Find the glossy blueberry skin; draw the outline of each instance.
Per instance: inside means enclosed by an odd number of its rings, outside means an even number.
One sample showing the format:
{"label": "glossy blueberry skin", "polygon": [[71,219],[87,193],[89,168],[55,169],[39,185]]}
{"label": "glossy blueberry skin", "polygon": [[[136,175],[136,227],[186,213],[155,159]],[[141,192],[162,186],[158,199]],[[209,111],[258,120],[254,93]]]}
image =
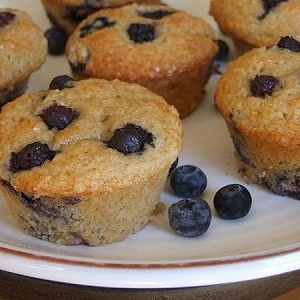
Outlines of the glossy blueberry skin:
{"label": "glossy blueberry skin", "polygon": [[211,223],[212,215],[210,207],[206,201],[200,198],[196,199],[189,198],[191,199],[184,199],[172,204],[168,210],[169,223],[174,232],[181,236],[188,237],[196,237],[204,234],[208,229]]}
{"label": "glossy blueberry skin", "polygon": [[63,30],[56,26],[53,27],[46,30],[44,35],[46,38],[48,42],[48,53],[52,55],[60,55],[64,54],[67,40],[67,36]]}
{"label": "glossy blueberry skin", "polygon": [[226,219],[238,219],[243,217],[247,215],[250,210],[252,203],[252,198],[250,192],[243,186],[239,184],[230,184],[225,186],[218,190],[214,197],[214,206],[217,213],[221,218]]}
{"label": "glossy blueberry skin", "polygon": [[219,49],[215,57],[215,60],[220,61],[227,61],[229,56],[229,47],[225,41],[218,39],[220,40],[217,40],[218,47]]}
{"label": "glossy blueberry skin", "polygon": [[170,185],[174,192],[177,196],[189,198],[198,197],[203,193],[207,185],[207,178],[205,174],[204,174],[202,170],[195,166],[189,165],[183,165],[178,167],[171,173],[170,178]]}

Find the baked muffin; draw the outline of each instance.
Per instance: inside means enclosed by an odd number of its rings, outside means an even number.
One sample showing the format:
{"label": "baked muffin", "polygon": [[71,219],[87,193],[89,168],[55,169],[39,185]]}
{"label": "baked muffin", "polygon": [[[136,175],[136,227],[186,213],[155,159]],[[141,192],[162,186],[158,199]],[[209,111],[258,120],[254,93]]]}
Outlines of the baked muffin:
{"label": "baked muffin", "polygon": [[160,0],[100,0],[88,0],[90,1],[82,0],[42,0],[42,3],[50,20],[53,25],[59,27],[69,36],[75,29],[77,25],[91,14],[102,8],[109,8],[118,7],[135,2],[139,3],[152,4],[156,4],[160,3]]}
{"label": "baked muffin", "polygon": [[53,243],[70,245],[83,244],[96,246],[119,241],[136,232],[147,224],[163,190],[169,169],[178,156],[181,149],[182,140],[181,123],[176,110],[157,95],[138,85],[115,81],[92,79],[75,82],[67,76],[59,76],[52,81],[49,90],[25,95],[5,105],[0,115],[0,171],[1,183],[0,188],[16,221],[30,235]]}
{"label": "baked muffin", "polygon": [[238,49],[241,53],[254,47],[274,46],[282,36],[293,36],[300,39],[300,28],[299,24],[300,14],[300,0],[254,0],[250,1],[240,0],[211,0],[210,9],[210,13],[214,18],[222,32],[233,38]]}
{"label": "baked muffin", "polygon": [[179,111],[181,118],[193,111],[201,98],[205,84],[208,78],[208,70],[218,49],[213,29],[203,20],[167,6],[143,5],[132,4],[121,8],[101,10],[92,15],[80,24],[68,40],[66,51],[66,55],[75,78],[80,79],[91,77],[97,77],[111,80],[115,78],[128,82],[134,82],[146,87],[161,96]]}
{"label": "baked muffin", "polygon": [[280,39],[277,45],[268,49],[264,47],[253,49],[229,64],[226,70],[217,85],[215,97],[216,105],[224,118],[229,129],[239,162],[240,170],[247,180],[264,184],[276,194],[291,196],[300,200],[300,134],[299,130],[300,114],[300,87],[299,83],[300,65],[300,41],[287,36]]}
{"label": "baked muffin", "polygon": [[47,52],[47,42],[40,29],[32,20],[28,14],[20,10],[9,8],[0,8],[0,41],[1,45],[0,50],[0,106],[9,101],[10,101],[24,93],[27,87],[27,83],[31,74],[41,66],[45,60]]}

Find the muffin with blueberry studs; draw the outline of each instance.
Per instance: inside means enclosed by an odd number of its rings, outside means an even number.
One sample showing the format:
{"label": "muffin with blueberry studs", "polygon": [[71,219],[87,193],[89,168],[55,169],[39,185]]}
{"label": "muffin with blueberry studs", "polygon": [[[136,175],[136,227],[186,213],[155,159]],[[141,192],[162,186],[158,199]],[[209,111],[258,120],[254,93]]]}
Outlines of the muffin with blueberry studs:
{"label": "muffin with blueberry studs", "polygon": [[156,4],[160,3],[160,0],[42,0],[42,3],[45,9],[50,21],[55,28],[59,27],[58,28],[64,32],[67,36],[71,34],[75,29],[79,23],[85,19],[91,14],[102,8],[109,8],[118,7],[135,2],[139,3],[152,4]]}
{"label": "muffin with blueberry studs", "polygon": [[132,4],[121,8],[101,10],[93,14],[80,24],[68,40],[66,51],[66,55],[75,78],[80,79],[91,77],[96,77],[110,80],[115,78],[128,82],[138,83],[161,96],[179,111],[181,118],[193,111],[202,97],[204,87],[208,79],[210,66],[218,49],[213,28],[203,20],[168,6],[158,5],[144,5]]}
{"label": "muffin with blueberry studs", "polygon": [[300,41],[290,36],[286,36],[281,38],[276,45],[270,48],[257,48],[248,52],[229,64],[222,77],[217,84],[215,99],[218,108],[225,120],[232,138],[239,164],[239,170],[244,175],[245,179],[263,184],[279,195],[286,195],[300,199],[300,135],[299,131],[300,113],[300,87],[299,83],[300,63]]}
{"label": "muffin with blueberry studs", "polygon": [[68,245],[81,244],[97,246],[122,240],[141,229],[147,224],[163,190],[170,167],[181,151],[182,139],[181,123],[177,111],[160,97],[139,85],[126,83],[117,80],[111,81],[96,79],[89,79],[75,82],[69,76],[59,76],[52,81],[48,90],[25,95],[5,105],[0,116],[0,171],[1,183],[0,188],[15,220],[30,235],[49,242]]}
{"label": "muffin with blueberry studs", "polygon": [[299,21],[300,17],[299,0],[255,0],[251,1],[239,0],[212,0],[210,6],[210,13],[214,18],[222,32],[233,38],[238,49],[241,53],[254,47],[273,46],[283,36],[293,36],[300,39],[300,32]]}
{"label": "muffin with blueberry studs", "polygon": [[22,94],[23,94],[27,87],[27,83],[32,73],[38,69],[44,63],[47,52],[47,42],[41,30],[33,21],[27,13],[21,10],[9,8],[0,8],[0,41],[1,45],[0,50],[0,106]]}

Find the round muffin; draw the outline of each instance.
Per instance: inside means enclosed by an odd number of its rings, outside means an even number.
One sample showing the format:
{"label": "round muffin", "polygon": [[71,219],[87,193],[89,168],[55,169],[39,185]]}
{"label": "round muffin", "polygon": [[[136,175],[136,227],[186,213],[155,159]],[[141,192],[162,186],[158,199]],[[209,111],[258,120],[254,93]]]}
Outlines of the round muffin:
{"label": "round muffin", "polygon": [[240,0],[212,0],[210,6],[210,13],[214,18],[222,32],[233,38],[239,51],[244,52],[254,47],[274,46],[282,36],[293,36],[300,39],[300,0],[254,0],[250,1]]}
{"label": "round muffin", "polygon": [[291,37],[283,37],[276,46],[268,49],[264,47],[251,50],[236,60],[231,62],[217,85],[215,97],[216,105],[224,118],[229,129],[240,165],[240,171],[248,180],[264,184],[277,194],[291,196],[300,200],[300,134],[299,130],[300,114],[300,87],[299,83],[300,65],[300,42]]}
{"label": "round muffin", "polygon": [[0,51],[0,106],[7,102],[12,100],[24,93],[27,87],[27,83],[31,74],[41,66],[45,60],[47,53],[47,42],[40,28],[35,24],[27,13],[20,10],[9,8],[0,8],[0,40],[1,44]]}
{"label": "round muffin", "polygon": [[121,8],[101,10],[91,16],[80,24],[68,40],[66,51],[66,55],[75,78],[80,79],[91,77],[96,77],[110,80],[116,78],[128,82],[134,82],[146,87],[157,94],[161,96],[178,110],[181,118],[193,111],[201,98],[205,84],[208,79],[209,68],[218,49],[213,29],[205,21],[181,11],[177,11],[170,7],[159,5],[142,5],[132,4]]}
{"label": "round muffin", "polygon": [[164,188],[169,169],[178,156],[182,145],[182,129],[178,113],[160,97],[138,85],[121,82],[117,80],[111,81],[91,79],[76,82],[67,76],[59,76],[52,81],[49,90],[24,95],[4,106],[0,115],[0,171],[1,183],[0,187],[14,218],[28,234],[53,243],[66,245],[83,244],[96,246],[119,241],[136,232],[147,224]]}
{"label": "round muffin", "polygon": [[150,4],[156,4],[160,3],[160,0],[100,0],[88,0],[90,1],[82,0],[42,0],[42,3],[45,9],[49,19],[54,26],[57,26],[61,29],[68,35],[72,33],[80,22],[86,18],[91,14],[102,8],[109,8],[118,7],[135,2],[139,3]]}

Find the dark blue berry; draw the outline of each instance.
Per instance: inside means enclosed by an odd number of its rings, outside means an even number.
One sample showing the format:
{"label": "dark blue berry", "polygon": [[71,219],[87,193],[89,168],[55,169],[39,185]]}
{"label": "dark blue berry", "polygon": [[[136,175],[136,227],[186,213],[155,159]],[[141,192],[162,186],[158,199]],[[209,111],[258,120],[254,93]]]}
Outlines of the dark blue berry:
{"label": "dark blue berry", "polygon": [[61,75],[53,78],[49,85],[49,89],[53,90],[57,89],[62,90],[65,88],[70,88],[74,87],[74,79],[67,75]]}
{"label": "dark blue berry", "polygon": [[116,129],[114,134],[110,140],[106,142],[108,148],[112,148],[126,155],[132,153],[136,153],[140,152],[144,150],[145,144],[149,144],[153,146],[153,134],[148,132],[140,126],[132,124],[127,124],[122,128]]}
{"label": "dark blue berry", "polygon": [[275,89],[280,83],[278,79],[276,77],[268,75],[256,75],[256,76],[250,83],[250,89],[252,96],[257,97],[263,98],[268,95],[271,96],[273,93]]}
{"label": "dark blue berry", "polygon": [[220,40],[217,40],[218,47],[219,49],[215,57],[215,60],[224,61],[226,61],[228,59],[229,53],[229,48],[226,42],[222,40],[218,39]]}
{"label": "dark blue berry", "polygon": [[214,206],[218,214],[221,218],[228,219],[236,219],[241,218],[247,215],[250,210],[252,203],[252,198],[250,192],[243,186],[239,184],[230,184],[225,186],[218,190],[214,197]]}
{"label": "dark blue berry", "polygon": [[293,37],[286,36],[281,38],[277,45],[279,47],[277,48],[282,48],[287,49],[293,52],[300,52],[300,42],[294,39]]}
{"label": "dark blue berry", "polygon": [[198,197],[202,194],[205,189],[207,185],[207,178],[205,174],[204,174],[202,170],[195,166],[189,165],[184,165],[177,168],[171,173],[170,178],[170,184],[176,195],[184,197]]}
{"label": "dark blue berry", "polygon": [[55,26],[51,28],[47,30],[46,30],[44,35],[46,38],[48,42],[48,53],[52,55],[60,55],[64,53],[65,51],[66,44],[67,40],[67,36],[66,33],[59,27]]}
{"label": "dark blue berry", "polygon": [[143,12],[139,12],[139,15],[145,18],[154,19],[156,20],[161,19],[174,13],[173,11],[163,10],[154,10],[156,11]]}
{"label": "dark blue berry", "polygon": [[0,28],[3,27],[7,26],[14,18],[15,16],[16,15],[10,12],[0,12]]}
{"label": "dark blue berry", "polygon": [[141,43],[150,42],[154,40],[155,38],[155,29],[153,25],[149,24],[145,24],[133,23],[133,25],[132,23],[127,31],[131,40],[132,40],[136,43]]}
{"label": "dark blue berry", "polygon": [[35,142],[31,144],[29,144],[22,149],[22,150],[17,153],[13,152],[11,157],[10,164],[10,169],[11,171],[16,172],[22,170],[28,170],[41,165],[47,160],[51,161],[54,157],[56,153],[56,151],[52,151],[47,144],[44,144],[39,142]]}
{"label": "dark blue berry", "polygon": [[212,215],[210,207],[206,201],[200,198],[198,199],[184,199],[177,202],[171,205],[168,210],[169,223],[172,229],[178,234],[187,237],[196,237],[201,235],[205,233],[208,229],[211,223]]}

